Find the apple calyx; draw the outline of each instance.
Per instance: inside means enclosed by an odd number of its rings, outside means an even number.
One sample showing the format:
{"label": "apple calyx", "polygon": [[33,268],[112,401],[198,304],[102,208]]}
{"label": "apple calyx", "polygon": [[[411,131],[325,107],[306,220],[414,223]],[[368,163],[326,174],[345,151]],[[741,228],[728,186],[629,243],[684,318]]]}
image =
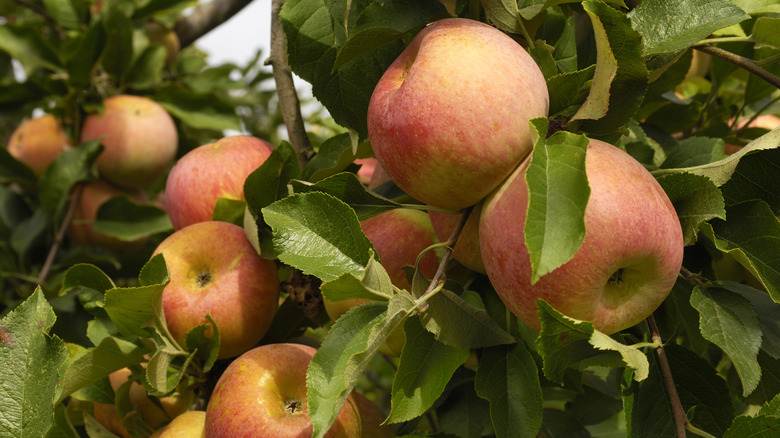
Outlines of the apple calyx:
{"label": "apple calyx", "polygon": [[303,409],[301,401],[296,399],[297,400],[289,400],[285,401],[285,409],[289,414],[294,415],[298,414],[298,413],[303,411]]}
{"label": "apple calyx", "polygon": [[206,271],[198,273],[195,277],[197,286],[200,288],[204,288],[209,285],[212,281],[213,277],[211,273],[207,271]]}

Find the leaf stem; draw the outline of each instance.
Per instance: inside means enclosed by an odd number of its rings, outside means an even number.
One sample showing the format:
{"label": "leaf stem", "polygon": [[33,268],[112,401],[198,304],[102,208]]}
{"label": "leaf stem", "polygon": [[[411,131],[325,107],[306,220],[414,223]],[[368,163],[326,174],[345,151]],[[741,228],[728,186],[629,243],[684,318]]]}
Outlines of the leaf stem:
{"label": "leaf stem", "polygon": [[686,438],[686,429],[689,424],[686,413],[682,406],[673,378],[658,329],[653,315],[650,315],[647,320],[650,326],[653,343],[657,343],[656,353],[658,357],[665,383],[667,388],[670,401],[672,405],[673,415],[676,425],[678,438]]}
{"label": "leaf stem", "polygon": [[709,433],[694,426],[689,422],[687,423],[686,424],[686,430],[690,432],[695,435],[705,438],[716,438],[715,436]]}
{"label": "leaf stem", "polygon": [[641,342],[630,345],[629,347],[636,348],[643,348],[647,347],[655,349],[660,347],[660,344],[659,344],[655,342]]}
{"label": "leaf stem", "polygon": [[719,57],[744,69],[766,81],[777,88],[780,88],[780,78],[767,71],[750,59],[716,47],[708,45],[697,45],[692,47],[702,52]]}

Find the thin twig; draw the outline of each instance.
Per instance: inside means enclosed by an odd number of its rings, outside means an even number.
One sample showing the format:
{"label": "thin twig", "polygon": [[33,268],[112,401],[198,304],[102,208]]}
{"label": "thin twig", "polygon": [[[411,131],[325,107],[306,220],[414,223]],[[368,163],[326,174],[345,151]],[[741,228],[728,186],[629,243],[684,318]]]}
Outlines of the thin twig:
{"label": "thin twig", "polygon": [[658,329],[653,315],[650,315],[647,320],[650,326],[652,339],[658,346],[655,351],[658,357],[664,379],[668,392],[670,401],[672,405],[673,415],[677,430],[677,434],[679,438],[686,438],[686,427],[688,420],[686,413],[682,406],[673,378]]}
{"label": "thin twig", "polygon": [[[444,280],[446,272],[446,267],[453,254],[454,248],[461,233],[473,209],[473,206],[464,209],[459,221],[448,240],[447,245],[438,266],[437,270],[432,279],[428,287],[418,300],[418,301],[423,299],[439,287],[439,286]],[[423,312],[428,308],[428,301],[424,301],[418,308],[418,311]]]}
{"label": "thin twig", "polygon": [[68,207],[59,228],[56,233],[54,241],[48,252],[47,257],[37,279],[37,285],[43,285],[53,264],[56,255],[64,238],[66,232],[74,216],[76,207],[80,202],[82,190],[82,186],[78,185],[71,193],[68,200]]}
{"label": "thin twig", "polygon": [[189,46],[201,37],[229,19],[250,3],[252,0],[213,0],[208,2],[203,2],[194,8],[190,14],[180,17],[176,22],[174,26],[174,31],[178,37],[182,48]]}
{"label": "thin twig", "polygon": [[695,49],[723,59],[732,63],[746,70],[771,84],[777,88],[780,88],[780,78],[767,71],[750,59],[730,52],[710,45],[699,45],[692,47]]}
{"label": "thin twig", "polygon": [[272,0],[271,29],[271,46],[270,55],[266,63],[272,66],[274,78],[276,85],[280,108],[286,127],[290,143],[296,152],[299,164],[302,169],[314,154],[313,148],[306,133],[303,117],[301,113],[300,103],[296,92],[291,70],[287,61],[287,39],[282,28],[279,16],[284,0]]}

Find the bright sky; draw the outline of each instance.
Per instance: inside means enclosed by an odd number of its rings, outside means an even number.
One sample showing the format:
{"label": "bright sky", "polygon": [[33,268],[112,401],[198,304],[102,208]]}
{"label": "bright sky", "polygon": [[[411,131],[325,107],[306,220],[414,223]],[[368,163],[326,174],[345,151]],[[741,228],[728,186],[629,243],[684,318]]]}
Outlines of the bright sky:
{"label": "bright sky", "polygon": [[209,53],[209,61],[214,64],[220,64],[226,62],[234,62],[239,65],[244,65],[253,58],[259,48],[263,49],[264,56],[268,56],[270,44],[271,0],[254,0],[229,20],[202,37],[195,43],[197,47]]}

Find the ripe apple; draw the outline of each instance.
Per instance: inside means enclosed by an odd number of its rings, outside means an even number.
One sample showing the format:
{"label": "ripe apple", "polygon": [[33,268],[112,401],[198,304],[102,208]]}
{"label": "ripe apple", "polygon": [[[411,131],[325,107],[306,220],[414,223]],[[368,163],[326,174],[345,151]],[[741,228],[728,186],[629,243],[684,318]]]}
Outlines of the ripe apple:
{"label": "ripe apple", "polygon": [[153,434],[150,438],[205,438],[205,425],[206,411],[188,411],[176,417],[166,426]]}
{"label": "ripe apple", "polygon": [[41,176],[55,157],[72,145],[59,120],[49,113],[37,118],[26,120],[15,129],[10,138],[7,147],[10,155],[29,166],[37,176]]}
{"label": "ripe apple", "polygon": [[[253,349],[236,358],[227,368],[219,379],[208,403],[206,417],[206,438],[228,437],[233,438],[252,437],[297,438],[311,437],[313,427],[308,416],[306,377],[308,366],[316,350],[309,346],[299,344],[284,343],[264,345]],[[354,395],[349,396],[332,426],[325,436],[330,438],[343,437],[356,438],[361,436],[361,421],[359,407]]]}
{"label": "ripe apple", "polygon": [[504,33],[486,24],[464,18],[447,18],[432,23],[419,32],[410,44],[392,64],[380,79],[371,97],[367,115],[368,133],[377,159],[396,184],[409,195],[430,205],[456,210],[476,204],[506,178],[532,147],[529,119],[546,116],[550,105],[544,76],[525,49]]}
{"label": "ripe apple", "polygon": [[479,235],[483,259],[488,277],[499,295],[510,310],[529,326],[540,330],[536,302],[539,297],[567,316],[592,322],[596,329],[608,334],[633,326],[648,317],[665,299],[675,282],[681,266],[684,246],[681,226],[673,206],[661,187],[645,168],[622,150],[602,141],[591,140],[587,150],[586,170],[591,192],[585,212],[586,234],[582,245],[571,260],[531,284],[531,266],[524,235],[528,193],[525,178],[526,162],[494,193],[485,202],[480,220]]}
{"label": "ripe apple", "polygon": [[[453,258],[464,266],[474,271],[485,274],[485,269],[480,250],[479,233],[479,217],[481,212],[482,204],[477,204],[473,209],[465,223],[460,235],[453,250]],[[461,217],[461,214],[450,214],[438,211],[430,210],[429,215],[435,231],[440,241],[446,241],[454,231]]]}
{"label": "ripe apple", "polygon": [[[166,424],[172,419],[187,411],[195,400],[194,391],[188,390],[177,392],[170,396],[160,398],[159,402],[162,409],[150,399],[141,383],[135,381],[130,384],[129,397],[131,402],[138,412],[142,414],[145,422],[153,429],[158,428]],[[132,437],[122,425],[122,421],[114,404],[94,403],[94,418],[108,430],[125,438]],[[114,391],[118,390],[120,386],[126,382],[132,373],[127,367],[109,374],[109,381]]]}
{"label": "ripe apple", "polygon": [[81,142],[101,138],[105,148],[97,160],[97,167],[101,175],[108,180],[118,185],[128,187],[146,187],[164,174],[176,156],[178,144],[178,134],[172,118],[164,108],[154,101],[146,97],[129,95],[119,95],[104,99],[102,112],[89,114],[82,125]]}
{"label": "ripe apple", "polygon": [[352,392],[358,403],[362,427],[362,436],[368,438],[393,438],[397,436],[393,428],[388,425],[382,425],[387,416],[377,405],[362,394],[358,392]]}
{"label": "ripe apple", "polygon": [[357,176],[360,182],[365,185],[369,184],[373,176],[375,170],[377,166],[377,159],[373,157],[368,157],[354,160],[354,164],[360,166],[357,172]]}
{"label": "ripe apple", "polygon": [[368,189],[373,190],[382,185],[392,180],[390,177],[381,165],[377,162],[368,184]]}
{"label": "ripe apple", "polygon": [[[744,127],[751,128],[762,128],[770,131],[780,126],[780,117],[773,114],[764,114],[757,117],[748,124],[749,119],[742,120],[738,125],[740,129]],[[728,143],[724,145],[724,151],[727,156],[735,153],[743,148],[743,146]]]}
{"label": "ripe apple", "polygon": [[[435,243],[435,233],[429,217],[423,211],[401,208],[385,212],[361,222],[361,228],[373,245],[379,259],[389,275],[394,286],[411,291],[411,287],[403,267],[409,265],[414,266],[419,255],[424,249]],[[324,307],[333,322],[353,307],[365,303],[368,299],[358,298],[339,301],[333,301],[323,298]],[[389,336],[381,352],[399,357],[406,339],[401,326]],[[436,255],[430,250],[423,257],[420,264],[422,272],[429,278],[433,277],[438,266]]]}
{"label": "ripe apple", "polygon": [[223,138],[215,142],[200,146],[190,151],[180,158],[170,171],[166,184],[166,207],[175,230],[194,223],[211,220],[218,197],[228,198],[236,200],[244,200],[244,183],[248,175],[258,168],[271,154],[273,147],[268,143],[255,137],[243,135],[237,135]]}
{"label": "ripe apple", "polygon": [[102,179],[97,179],[87,183],[80,188],[81,191],[71,224],[68,229],[68,236],[74,245],[104,248],[119,254],[125,254],[139,249],[146,241],[146,237],[133,241],[124,241],[117,238],[94,231],[92,224],[95,220],[100,207],[106,202],[117,196],[125,196],[132,201],[139,204],[144,204],[148,202],[146,194],[140,189],[130,189],[118,187]]}
{"label": "ripe apple", "polygon": [[163,308],[168,328],[176,341],[184,347],[187,332],[199,325],[207,323],[206,315],[210,314],[219,328],[220,344],[218,358],[223,359],[237,356],[255,346],[265,334],[271,324],[277,305],[279,286],[278,274],[274,262],[260,257],[246,238],[243,228],[227,222],[209,221],[194,224],[176,231],[160,243],[153,254],[163,254],[170,272],[170,281],[163,291]]}

